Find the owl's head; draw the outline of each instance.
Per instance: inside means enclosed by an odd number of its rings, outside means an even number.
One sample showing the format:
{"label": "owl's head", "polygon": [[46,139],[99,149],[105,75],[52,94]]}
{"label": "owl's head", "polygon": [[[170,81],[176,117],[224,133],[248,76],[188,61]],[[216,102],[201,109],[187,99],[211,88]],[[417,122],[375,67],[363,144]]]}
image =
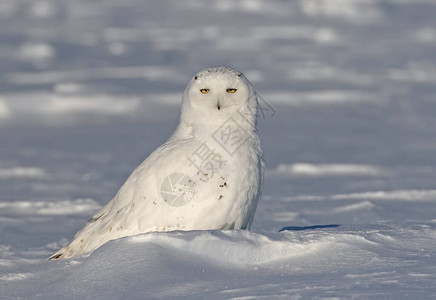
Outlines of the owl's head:
{"label": "owl's head", "polygon": [[185,91],[183,100],[182,113],[182,118],[193,118],[196,120],[203,120],[208,122],[221,121],[231,116],[235,118],[239,115],[245,118],[249,118],[245,121],[255,122],[255,117],[257,105],[257,100],[255,92],[252,86],[245,76],[240,72],[225,66],[207,68],[199,72],[192,78]]}

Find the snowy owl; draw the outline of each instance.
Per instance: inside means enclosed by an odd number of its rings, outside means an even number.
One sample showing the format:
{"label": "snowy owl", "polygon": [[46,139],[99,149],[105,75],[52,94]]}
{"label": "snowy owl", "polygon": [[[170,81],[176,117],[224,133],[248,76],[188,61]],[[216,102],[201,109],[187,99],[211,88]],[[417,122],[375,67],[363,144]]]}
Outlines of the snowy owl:
{"label": "snowy owl", "polygon": [[167,141],[150,154],[148,158],[134,170],[112,200],[93,215],[71,242],[50,257],[50,259],[69,258],[78,255],[91,252],[108,241],[124,237],[148,232],[186,230],[250,229],[261,192],[263,179],[264,165],[262,150],[256,127],[256,120],[258,100],[253,87],[243,74],[229,67],[209,67],[201,71],[192,78],[184,92],[180,121],[175,131]]}

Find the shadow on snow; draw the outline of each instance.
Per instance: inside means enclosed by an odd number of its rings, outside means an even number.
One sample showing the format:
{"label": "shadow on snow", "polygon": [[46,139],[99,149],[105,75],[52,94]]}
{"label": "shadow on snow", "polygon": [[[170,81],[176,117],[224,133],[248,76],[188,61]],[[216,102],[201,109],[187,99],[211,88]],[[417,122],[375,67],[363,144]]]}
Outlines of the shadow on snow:
{"label": "shadow on snow", "polygon": [[335,228],[341,226],[337,224],[331,224],[329,225],[321,225],[303,226],[293,226],[283,227],[283,228],[279,230],[279,232],[286,231],[296,231],[311,230],[329,228]]}

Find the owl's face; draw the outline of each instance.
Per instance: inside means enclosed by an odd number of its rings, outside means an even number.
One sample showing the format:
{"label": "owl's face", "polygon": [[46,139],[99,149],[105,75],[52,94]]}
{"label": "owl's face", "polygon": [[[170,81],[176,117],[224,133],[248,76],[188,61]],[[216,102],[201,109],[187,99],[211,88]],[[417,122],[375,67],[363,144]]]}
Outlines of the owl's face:
{"label": "owl's face", "polygon": [[216,68],[209,68],[202,71],[194,76],[187,88],[186,95],[189,100],[189,104],[196,110],[201,112],[214,114],[219,113],[223,114],[234,111],[244,105],[247,105],[249,98],[255,96],[249,94],[254,92],[249,83],[241,73],[227,67],[218,67]]}

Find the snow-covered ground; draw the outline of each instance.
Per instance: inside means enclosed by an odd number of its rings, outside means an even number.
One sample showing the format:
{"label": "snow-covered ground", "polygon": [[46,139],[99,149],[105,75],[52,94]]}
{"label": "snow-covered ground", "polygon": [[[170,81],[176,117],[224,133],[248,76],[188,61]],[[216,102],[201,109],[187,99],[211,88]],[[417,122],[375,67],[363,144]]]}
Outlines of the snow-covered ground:
{"label": "snow-covered ground", "polygon": [[[432,0],[378,0],[222,1],[1,0],[0,8],[0,298],[73,299],[142,299],[175,297],[205,299],[276,299],[322,298],[335,299],[432,299],[436,293],[436,66],[436,3]],[[262,97],[263,109],[259,124],[267,165],[263,197],[257,211],[252,231],[202,231],[147,234],[106,243],[89,257],[53,262],[45,259],[71,238],[93,212],[110,199],[134,168],[170,135],[178,121],[181,95],[191,76],[205,66],[227,64],[245,73]]]}

